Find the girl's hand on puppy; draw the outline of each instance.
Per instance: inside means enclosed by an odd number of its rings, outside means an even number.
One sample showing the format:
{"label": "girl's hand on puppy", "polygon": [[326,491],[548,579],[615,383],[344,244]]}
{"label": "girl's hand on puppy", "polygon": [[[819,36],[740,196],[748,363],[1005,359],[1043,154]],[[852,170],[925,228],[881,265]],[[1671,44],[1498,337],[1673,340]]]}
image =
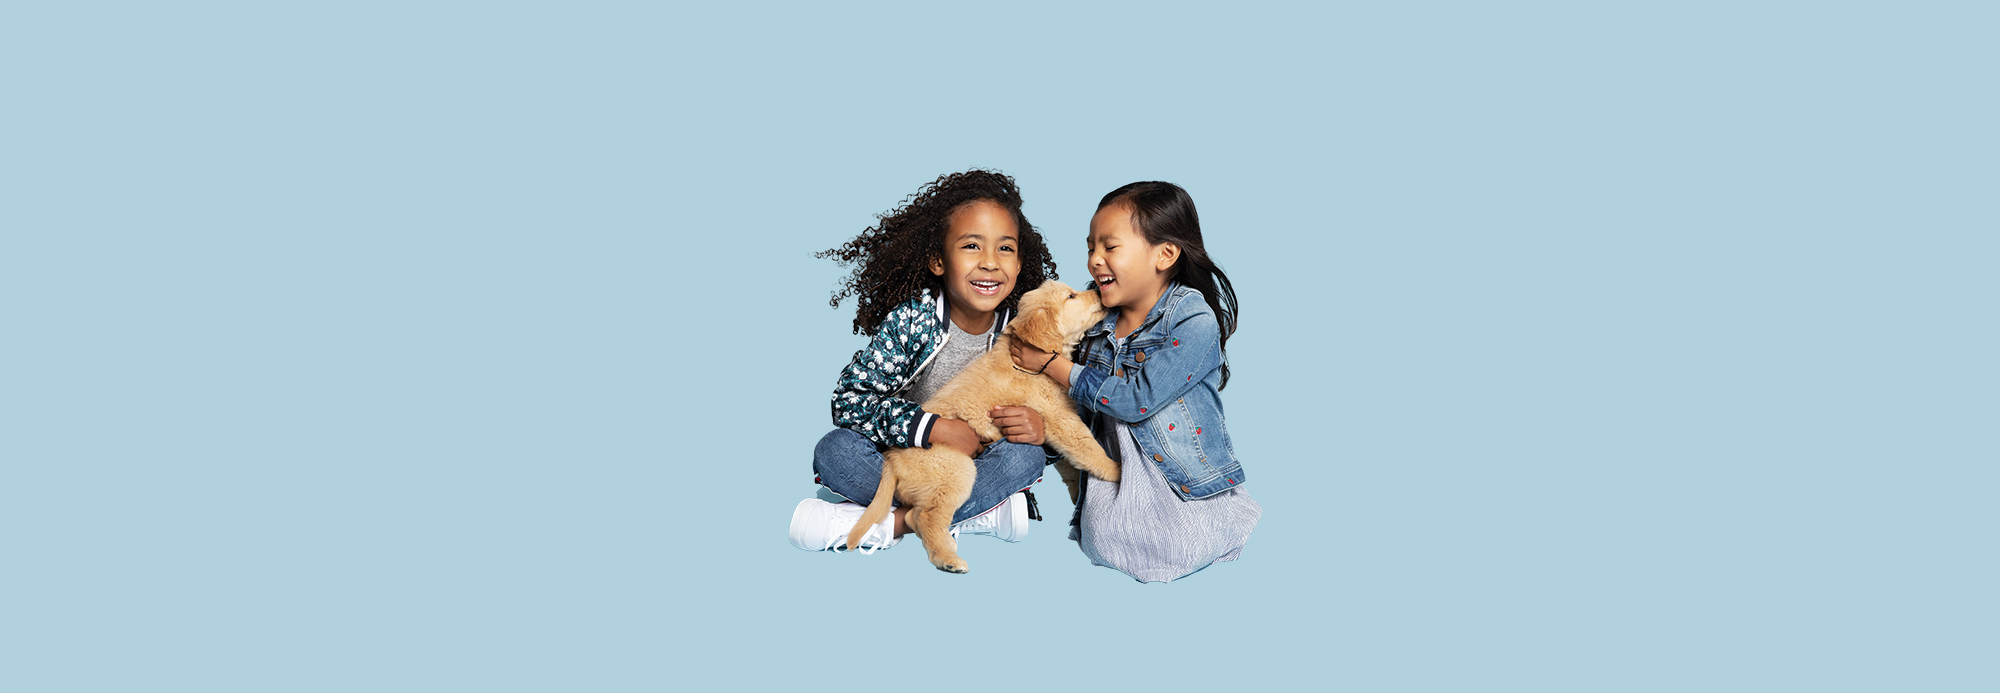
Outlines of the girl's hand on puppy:
{"label": "girl's hand on puppy", "polygon": [[1054,356],[1053,352],[1043,351],[1018,339],[1013,339],[1009,345],[1010,355],[1015,365],[1030,372],[1038,371],[1050,357]]}
{"label": "girl's hand on puppy", "polygon": [[933,425],[929,441],[933,447],[942,446],[959,452],[971,457],[977,457],[983,447],[981,440],[971,427],[963,421],[950,418],[939,418]]}
{"label": "girl's hand on puppy", "polygon": [[1066,357],[1054,352],[1043,351],[1020,340],[1010,340],[1010,356],[1015,366],[1029,373],[1040,373],[1049,377],[1065,388],[1069,387],[1068,378],[1073,362]]}
{"label": "girl's hand on puppy", "polygon": [[989,416],[1007,440],[1016,443],[1031,445],[1042,445],[1046,443],[1044,425],[1041,415],[1035,409],[1018,406],[1000,406],[990,409]]}

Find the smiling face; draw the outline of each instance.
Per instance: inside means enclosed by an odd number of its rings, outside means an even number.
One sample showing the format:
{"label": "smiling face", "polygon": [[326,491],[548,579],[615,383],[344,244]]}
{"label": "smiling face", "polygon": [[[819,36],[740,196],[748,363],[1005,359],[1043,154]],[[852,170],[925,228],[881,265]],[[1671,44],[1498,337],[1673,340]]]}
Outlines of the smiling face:
{"label": "smiling face", "polygon": [[949,216],[941,257],[932,261],[930,270],[943,279],[946,298],[950,305],[952,321],[967,333],[980,334],[990,329],[993,313],[1012,292],[1021,269],[1019,232],[1012,216],[1005,208],[989,200],[979,200],[962,205]]}
{"label": "smiling face", "polygon": [[1171,243],[1149,244],[1142,231],[1133,225],[1132,206],[1124,203],[1114,203],[1099,210],[1090,221],[1088,269],[1097,284],[1103,306],[1129,313],[1137,311],[1139,320],[1150,310],[1166,287],[1167,273],[1178,257],[1179,248]]}

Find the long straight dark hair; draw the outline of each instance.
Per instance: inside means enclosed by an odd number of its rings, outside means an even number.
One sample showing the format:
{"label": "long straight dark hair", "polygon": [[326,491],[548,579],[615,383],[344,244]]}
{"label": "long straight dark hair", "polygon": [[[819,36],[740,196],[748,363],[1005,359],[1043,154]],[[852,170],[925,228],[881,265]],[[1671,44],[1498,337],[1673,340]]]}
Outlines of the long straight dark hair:
{"label": "long straight dark hair", "polygon": [[1131,206],[1133,224],[1141,231],[1149,244],[1173,243],[1180,248],[1180,255],[1168,272],[1168,278],[1200,291],[1219,323],[1223,356],[1221,387],[1226,387],[1230,374],[1225,345],[1237,327],[1239,308],[1237,297],[1227,276],[1205,250],[1196,208],[1189,194],[1179,186],[1167,182],[1147,181],[1132,183],[1111,191],[1100,200],[1097,210],[1121,203]]}

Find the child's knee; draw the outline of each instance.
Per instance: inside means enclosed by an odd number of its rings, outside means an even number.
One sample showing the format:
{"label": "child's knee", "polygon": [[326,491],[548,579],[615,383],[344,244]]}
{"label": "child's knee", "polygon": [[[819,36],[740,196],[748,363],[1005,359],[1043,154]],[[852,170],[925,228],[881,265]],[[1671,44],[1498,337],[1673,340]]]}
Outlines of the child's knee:
{"label": "child's knee", "polygon": [[815,463],[835,456],[857,454],[863,446],[872,452],[873,448],[872,443],[856,432],[843,428],[836,428],[822,437],[817,443],[814,451]]}
{"label": "child's knee", "polygon": [[981,467],[981,473],[989,473],[985,467],[989,464],[995,467],[992,471],[997,472],[1009,477],[1023,477],[1030,481],[1040,476],[1047,459],[1043,447],[1002,441],[990,447]]}
{"label": "child's knee", "polygon": [[880,464],[879,454],[871,441],[857,433],[846,429],[837,429],[823,436],[815,447],[812,464],[815,473],[825,478],[850,476],[865,467],[870,473],[879,474]]}

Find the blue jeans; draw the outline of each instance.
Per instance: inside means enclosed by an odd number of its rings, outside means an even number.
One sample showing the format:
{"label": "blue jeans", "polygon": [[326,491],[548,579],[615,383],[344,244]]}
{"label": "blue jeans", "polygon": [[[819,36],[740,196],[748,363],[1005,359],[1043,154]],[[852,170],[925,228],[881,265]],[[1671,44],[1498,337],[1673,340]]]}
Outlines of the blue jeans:
{"label": "blue jeans", "polygon": [[[1040,479],[1047,458],[1041,446],[1019,444],[1002,440],[989,446],[975,461],[977,472],[970,497],[956,512],[950,522],[955,524],[993,509],[1014,493],[1024,490]],[[852,501],[865,505],[873,500],[880,480],[883,457],[871,441],[859,434],[845,428],[837,428],[823,437],[815,447],[813,467],[822,484],[835,493]]]}

